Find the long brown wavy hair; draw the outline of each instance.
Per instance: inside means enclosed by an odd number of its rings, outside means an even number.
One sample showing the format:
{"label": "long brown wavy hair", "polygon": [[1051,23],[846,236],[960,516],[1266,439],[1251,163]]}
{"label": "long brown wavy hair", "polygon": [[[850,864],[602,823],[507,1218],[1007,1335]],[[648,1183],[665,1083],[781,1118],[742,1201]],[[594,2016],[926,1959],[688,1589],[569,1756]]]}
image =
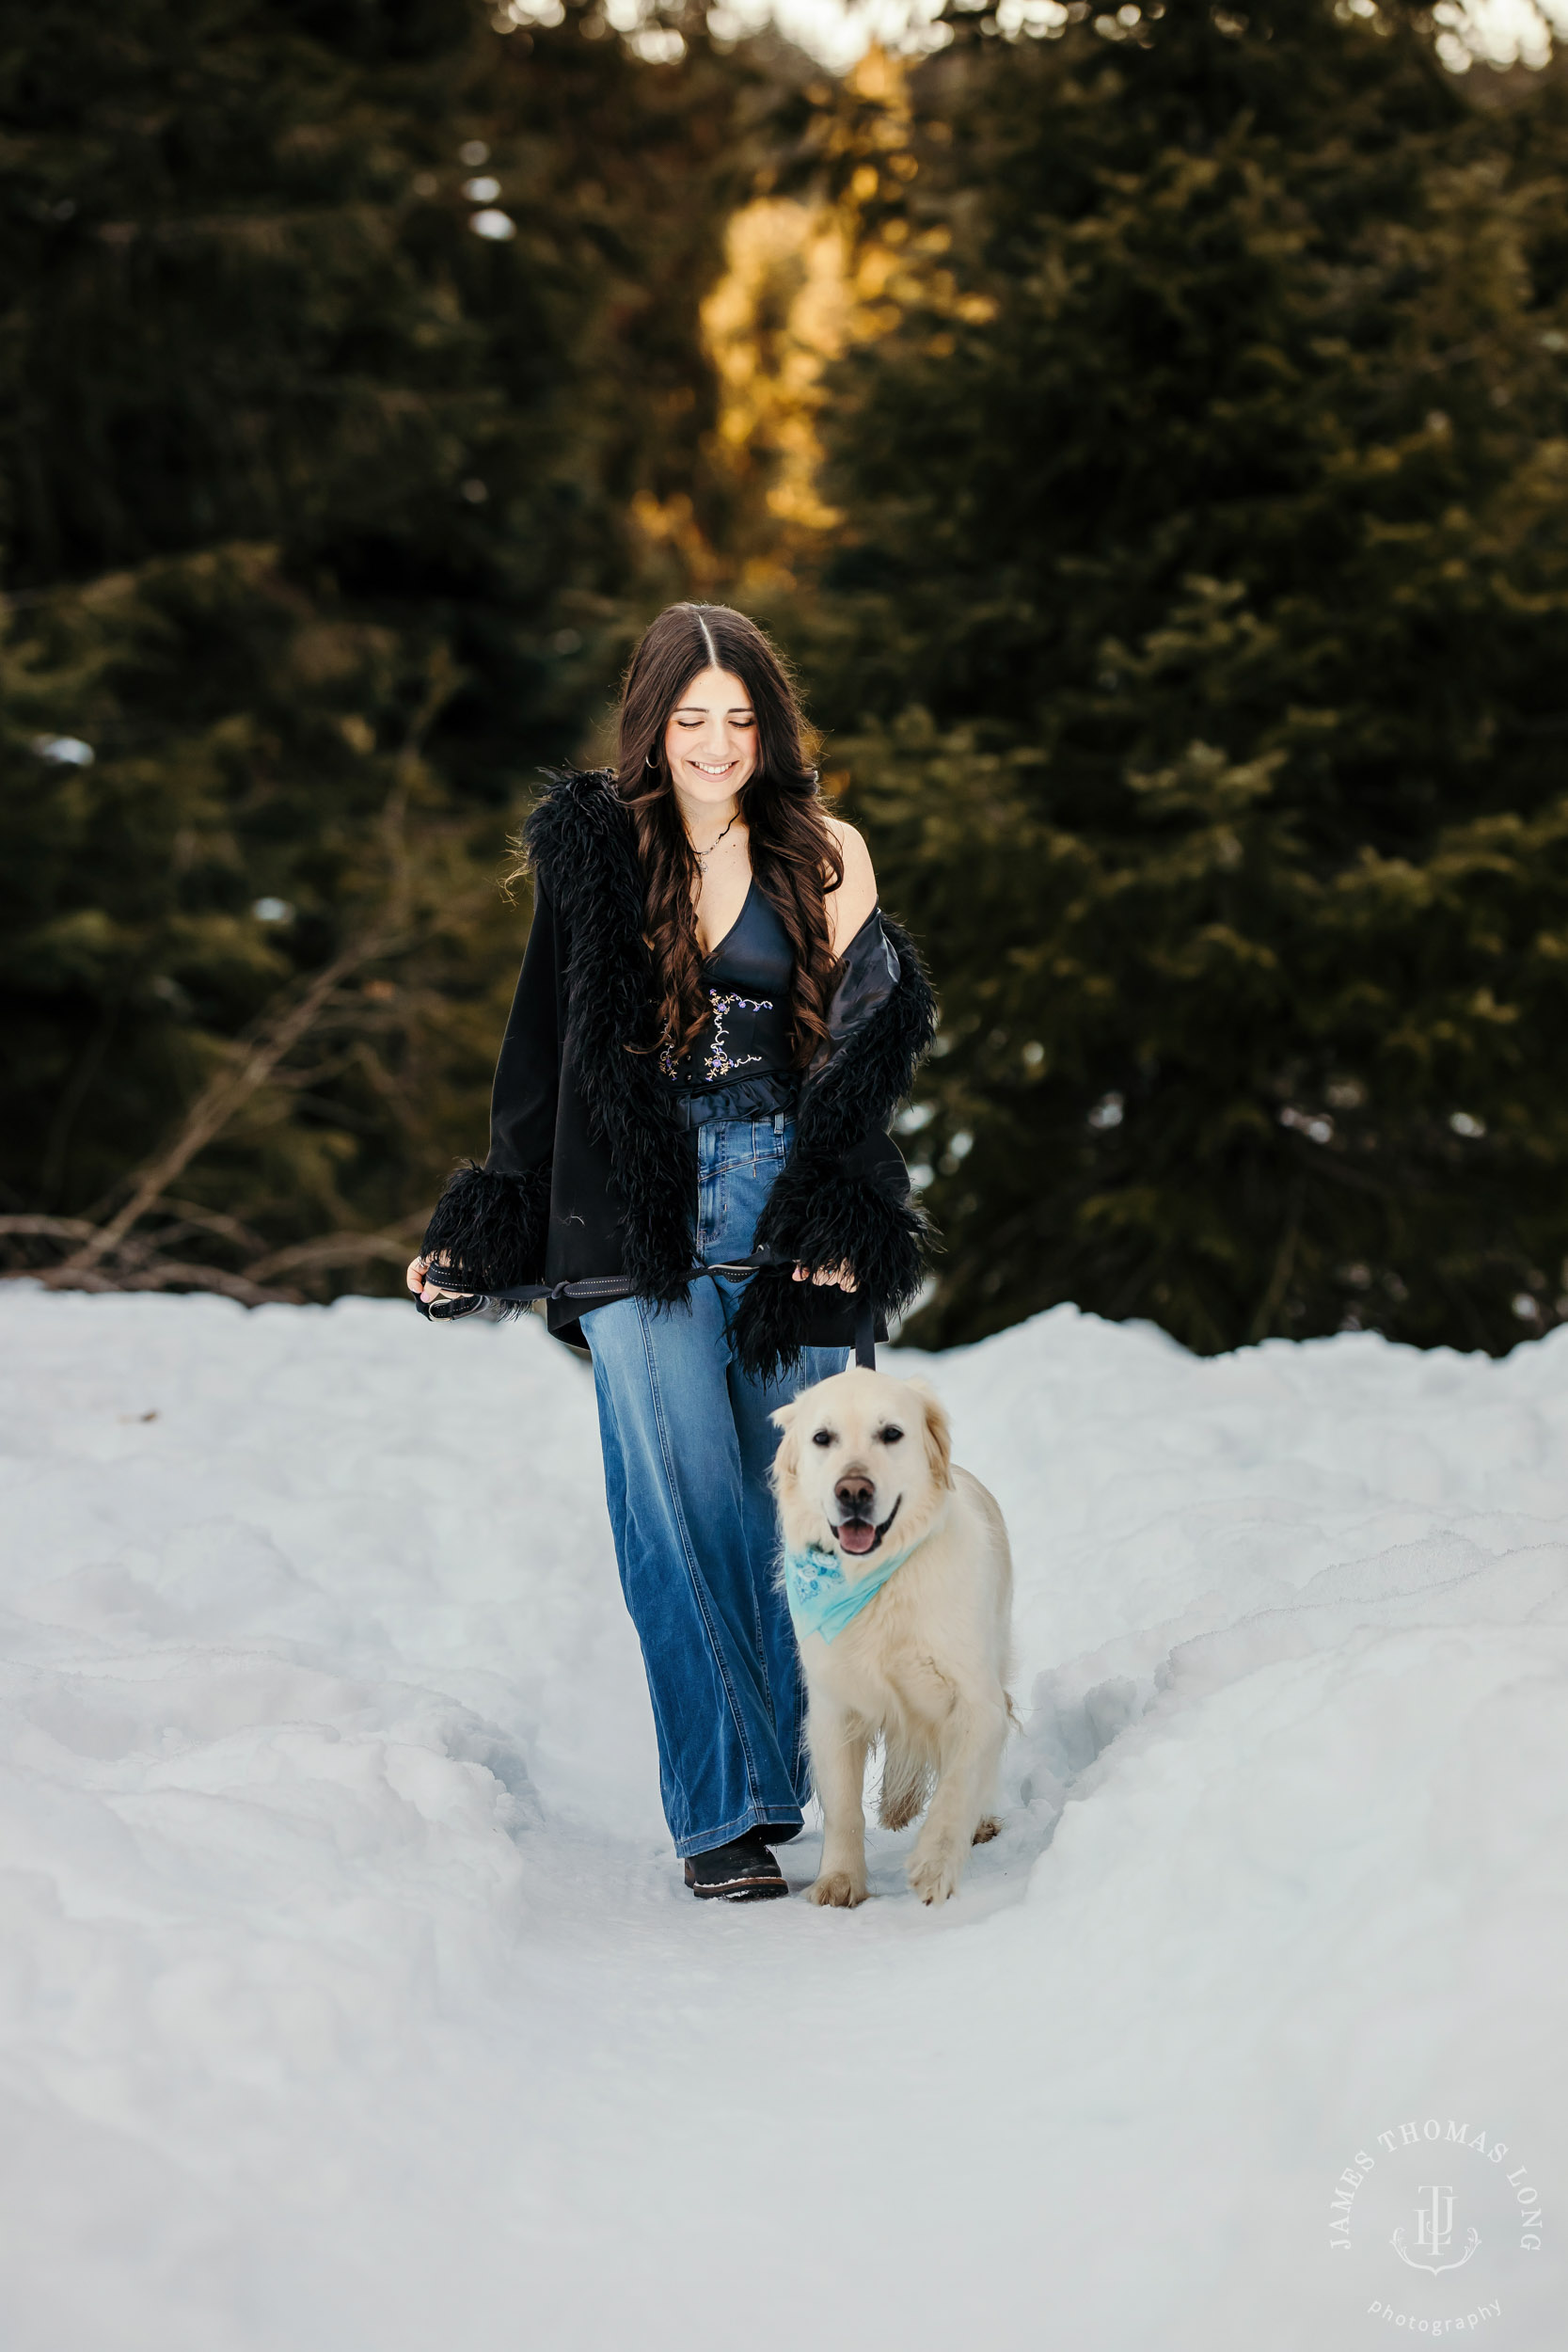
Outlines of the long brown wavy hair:
{"label": "long brown wavy hair", "polygon": [[807,731],[793,684],[780,657],[763,631],[744,614],[722,606],[684,603],[669,607],[647,629],[631,659],[621,698],[616,787],[634,819],[639,858],[646,880],[645,928],[659,986],[658,1045],[677,1056],[690,1044],[708,1016],[693,902],[699,869],[673,787],[663,743],[670,717],[694,677],[710,666],[735,675],[747,689],[756,723],[756,767],[738,796],[754,881],[780,918],[793,951],[790,1037],[792,1061],[803,1068],[829,1037],[826,1018],[839,969],[830,944],[827,895],[844,882],[843,859],[825,821],[816,771],[807,760]]}

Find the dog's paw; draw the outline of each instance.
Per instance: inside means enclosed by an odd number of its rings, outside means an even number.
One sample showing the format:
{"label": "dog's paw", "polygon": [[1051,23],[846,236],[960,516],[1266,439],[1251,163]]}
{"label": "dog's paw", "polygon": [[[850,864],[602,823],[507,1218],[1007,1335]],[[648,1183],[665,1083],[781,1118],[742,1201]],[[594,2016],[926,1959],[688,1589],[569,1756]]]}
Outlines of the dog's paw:
{"label": "dog's paw", "polygon": [[980,1845],[990,1841],[1000,1835],[1003,1824],[997,1817],[988,1815],[982,1817],[975,1827],[972,1842],[975,1845]]}
{"label": "dog's paw", "polygon": [[819,1906],[841,1907],[855,1907],[866,1899],[867,1888],[863,1881],[857,1882],[847,1872],[839,1870],[825,1873],[805,1890],[807,1900]]}
{"label": "dog's paw", "polygon": [[911,1863],[908,1874],[911,1889],[927,1905],[945,1901],[957,1892],[962,1870],[963,1855],[952,1853],[942,1846],[923,1854],[918,1849]]}

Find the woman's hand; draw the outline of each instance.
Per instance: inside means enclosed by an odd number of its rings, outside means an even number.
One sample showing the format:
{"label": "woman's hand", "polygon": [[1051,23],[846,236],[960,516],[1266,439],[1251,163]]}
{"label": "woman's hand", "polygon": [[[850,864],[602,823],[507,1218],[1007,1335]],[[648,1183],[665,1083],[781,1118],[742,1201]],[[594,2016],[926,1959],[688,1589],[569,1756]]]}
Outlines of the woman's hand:
{"label": "woman's hand", "polygon": [[836,1268],[812,1269],[799,1263],[794,1269],[793,1279],[797,1281],[809,1281],[816,1285],[836,1286],[851,1293],[857,1288],[852,1268],[847,1261],[842,1261]]}
{"label": "woman's hand", "polygon": [[462,1295],[440,1289],[426,1279],[429,1261],[420,1254],[411,1261],[406,1270],[405,1279],[409,1291],[427,1304],[449,1299]]}

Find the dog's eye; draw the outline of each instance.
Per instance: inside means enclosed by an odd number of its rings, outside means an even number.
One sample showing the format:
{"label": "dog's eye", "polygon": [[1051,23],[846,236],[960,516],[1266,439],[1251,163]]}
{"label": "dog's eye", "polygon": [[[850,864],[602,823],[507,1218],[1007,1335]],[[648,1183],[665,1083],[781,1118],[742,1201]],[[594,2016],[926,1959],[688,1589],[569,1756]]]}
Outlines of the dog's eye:
{"label": "dog's eye", "polygon": [[831,1445],[834,1440],[832,1431],[823,1428],[814,1432],[812,1442],[816,1445],[824,1447]]}
{"label": "dog's eye", "polygon": [[905,1434],[901,1428],[895,1425],[887,1425],[879,1434],[881,1442],[887,1445],[893,1445],[900,1441]]}

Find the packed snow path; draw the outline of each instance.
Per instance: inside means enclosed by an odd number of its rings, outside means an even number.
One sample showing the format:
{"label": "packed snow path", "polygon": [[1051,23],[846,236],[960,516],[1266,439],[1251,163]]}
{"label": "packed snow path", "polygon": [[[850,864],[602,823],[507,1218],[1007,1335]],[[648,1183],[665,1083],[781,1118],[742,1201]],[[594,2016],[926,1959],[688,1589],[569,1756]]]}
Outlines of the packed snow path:
{"label": "packed snow path", "polygon": [[[874,1901],[856,1914],[695,1906],[663,1836],[648,1703],[608,1542],[589,1374],[534,1325],[436,1329],[389,1302],[250,1311],[215,1300],[56,1295],[0,1289],[6,1468],[0,1618],[0,2338],[10,2352],[586,2352],[721,2346],[1330,2352],[1415,2332],[1426,2312],[1525,2352],[1562,2344],[1561,2217],[1568,2126],[1568,1330],[1496,1363],[1351,1336],[1197,1361],[1154,1332],[1056,1311],[979,1346],[922,1362],[953,1410],[958,1454],[1001,1498],[1017,1551],[1020,1734],[1006,1761],[1007,1826],[941,1914],[918,1907],[901,1880],[911,1835],[873,1837]],[[1473,2261],[1439,2279],[1390,2249],[1436,2171],[1481,2238]],[[1540,2191],[1543,2246],[1520,2249],[1519,2189]],[[1435,2120],[1448,2144],[1414,2169],[1402,2133]],[[813,1874],[815,1830],[781,1853],[797,1885]]]}

